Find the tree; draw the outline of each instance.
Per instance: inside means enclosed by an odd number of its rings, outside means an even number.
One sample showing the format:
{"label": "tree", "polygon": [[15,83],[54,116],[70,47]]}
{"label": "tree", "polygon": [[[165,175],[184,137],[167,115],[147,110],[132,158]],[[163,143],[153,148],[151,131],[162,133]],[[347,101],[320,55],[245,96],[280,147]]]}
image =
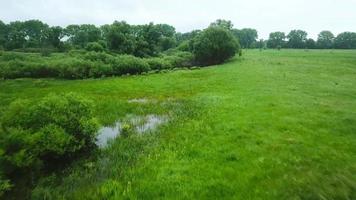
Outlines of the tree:
{"label": "tree", "polygon": [[84,48],[88,42],[98,42],[101,38],[101,30],[94,25],[88,24],[85,24],[81,25],[70,25],[66,27],[65,32],[68,37],[69,37],[68,41],[73,45],[82,48]]}
{"label": "tree", "polygon": [[177,43],[175,37],[174,37],[176,32],[174,27],[167,24],[158,24],[156,25],[158,30],[161,34],[160,38],[157,44],[158,46],[159,51],[164,51],[174,47],[176,44]]}
{"label": "tree", "polygon": [[266,48],[267,45],[265,40],[261,39],[260,40],[255,42],[254,45],[255,48],[257,48],[261,49]]}
{"label": "tree", "polygon": [[239,30],[237,29],[233,29],[232,31],[234,35],[238,38],[242,48],[251,48],[253,43],[257,41],[258,35],[256,30],[254,29],[247,28]]}
{"label": "tree", "polygon": [[319,33],[317,41],[317,47],[323,49],[329,49],[333,48],[334,44],[334,36],[332,32],[328,31],[323,31]]}
{"label": "tree", "polygon": [[232,30],[233,26],[232,22],[229,20],[219,19],[209,25],[212,27],[217,27],[224,28],[228,30]]}
{"label": "tree", "polygon": [[335,39],[335,47],[341,49],[356,49],[356,33],[352,32],[342,32],[344,33],[340,33]]}
{"label": "tree", "polygon": [[46,38],[45,34],[47,31],[49,27],[48,25],[38,20],[30,20],[23,22],[22,27],[22,28],[25,34],[26,44],[25,42],[25,47],[37,48],[41,47],[45,44]]}
{"label": "tree", "polygon": [[288,40],[287,44],[289,48],[305,48],[305,46],[307,38],[307,32],[306,32],[302,30],[292,30],[287,36]]}
{"label": "tree", "polygon": [[59,27],[60,26],[56,26],[54,27],[50,27],[47,32],[46,35],[47,46],[48,45],[56,48],[60,48],[61,44],[62,44],[61,40],[65,35],[63,28]]}
{"label": "tree", "polygon": [[19,21],[14,21],[16,22],[11,22],[8,26],[8,32],[6,44],[6,48],[10,50],[24,47],[26,42],[26,34],[23,28],[23,23]]}
{"label": "tree", "polygon": [[91,42],[87,44],[85,49],[88,51],[91,51],[100,52],[104,51],[104,48],[100,43],[96,42]]}
{"label": "tree", "polygon": [[306,44],[306,48],[311,49],[315,49],[316,47],[316,43],[312,38],[308,38],[310,39],[307,39]]}
{"label": "tree", "polygon": [[272,32],[274,33],[270,33],[269,38],[267,43],[267,47],[270,48],[280,48],[284,47],[285,43],[285,39],[286,37],[284,32]]}
{"label": "tree", "polygon": [[117,51],[118,53],[127,54],[132,54],[135,50],[135,38],[132,32],[132,27],[124,21],[120,22],[116,21],[111,25],[105,26],[102,27],[104,33],[104,37],[106,38],[108,46],[110,50]]}
{"label": "tree", "polygon": [[0,49],[5,47],[6,41],[7,41],[8,29],[7,25],[0,20]]}
{"label": "tree", "polygon": [[239,43],[231,33],[231,32],[223,28],[217,27],[209,27],[202,32],[198,35],[192,40],[192,51],[198,64],[203,65],[210,65],[223,63],[226,60],[234,56],[236,52],[240,51]]}

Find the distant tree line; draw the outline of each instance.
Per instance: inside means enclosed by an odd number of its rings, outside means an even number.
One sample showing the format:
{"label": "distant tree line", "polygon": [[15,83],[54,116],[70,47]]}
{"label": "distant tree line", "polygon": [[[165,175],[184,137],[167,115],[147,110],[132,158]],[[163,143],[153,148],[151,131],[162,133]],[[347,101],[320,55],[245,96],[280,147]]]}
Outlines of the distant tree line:
{"label": "distant tree line", "polygon": [[[305,48],[312,49],[356,49],[356,32],[345,32],[341,33],[336,36],[330,31],[324,31],[320,32],[316,41],[314,39],[306,37],[308,36],[307,31],[299,30],[292,30],[288,35],[283,32],[278,32],[280,31],[270,33],[268,40],[258,40],[258,34],[257,30],[249,28],[239,29],[234,29],[231,21],[219,19],[209,25],[212,26],[218,26],[225,29],[231,31],[234,36],[238,39],[240,44],[242,48],[274,48],[278,49],[282,48],[305,49]],[[193,35],[199,31],[192,31],[194,32],[184,34],[186,35],[189,34]]]}
{"label": "distant tree line", "polygon": [[64,28],[57,26],[50,26],[38,20],[30,20],[22,22],[17,21],[6,24],[0,21],[0,48],[7,50],[46,48],[52,48],[56,50],[63,51],[70,49],[82,49],[86,48],[98,51],[106,49],[122,54],[128,54],[140,57],[144,57],[157,55],[159,52],[164,51],[177,45],[175,28],[166,24],[155,24],[151,23],[146,25],[130,25],[123,21],[116,21],[112,24],[98,27],[90,24],[76,25],[70,25]]}
{"label": "distant tree line", "polygon": [[[155,24],[151,23],[143,25],[131,25],[123,21],[115,21],[114,23],[103,25],[99,27],[91,24],[74,25],[70,25],[64,28],[57,26],[51,26],[38,20],[29,20],[27,21],[17,21],[6,24],[0,20],[0,49],[8,50],[31,51],[38,51],[42,49],[51,49],[55,51],[67,51],[71,49],[84,49],[98,51],[102,51],[106,50],[122,54],[128,54],[140,57],[146,57],[155,56],[168,49],[178,47],[184,50],[189,50],[189,41],[203,31],[196,30],[186,33],[182,33],[176,32],[175,28],[167,24]],[[257,30],[249,28],[238,29],[234,28],[231,21],[218,19],[209,26],[223,28],[229,31],[237,38],[239,43],[242,48],[291,48],[328,49],[332,48],[345,49],[352,49],[356,48],[356,33],[350,32],[341,33],[335,37],[330,31],[322,31],[319,35],[316,41],[307,37],[307,33],[302,30],[292,30],[288,35],[283,32],[275,32],[271,33],[268,40],[258,40],[258,34]]]}
{"label": "distant tree line", "polygon": [[333,33],[329,31],[323,31],[319,33],[316,41],[312,39],[307,37],[307,32],[302,30],[293,30],[287,35],[283,32],[276,32],[270,33],[269,38],[267,41],[267,48],[294,48],[299,49],[303,48],[314,49],[356,49],[356,33],[352,32],[344,32],[339,34],[335,37]]}

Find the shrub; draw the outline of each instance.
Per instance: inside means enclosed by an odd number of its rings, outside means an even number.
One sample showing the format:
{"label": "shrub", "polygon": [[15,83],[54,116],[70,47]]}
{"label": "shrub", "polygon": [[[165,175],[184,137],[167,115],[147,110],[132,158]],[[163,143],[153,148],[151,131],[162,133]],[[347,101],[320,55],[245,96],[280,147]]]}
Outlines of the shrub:
{"label": "shrub", "polygon": [[54,54],[50,57],[44,57],[39,54],[28,54],[1,52],[0,59],[0,77],[7,79],[29,77],[36,78],[57,77],[67,79],[73,79],[96,78],[115,75],[135,74],[139,74],[147,72],[151,70],[159,70],[170,69],[178,67],[190,67],[193,63],[193,55],[189,52],[184,52],[177,50],[170,50],[158,57],[150,58],[141,58],[128,55],[114,55],[103,52],[92,52],[74,50],[66,54]]}
{"label": "shrub", "polygon": [[65,59],[62,61],[58,61],[54,64],[54,68],[60,69],[59,70],[59,75],[57,75],[61,78],[72,79],[79,79],[88,78],[90,73],[90,71],[94,64],[93,62],[77,58],[71,58],[69,59]]}
{"label": "shrub", "polygon": [[150,70],[149,64],[143,60],[143,59],[128,55],[121,55],[119,56],[118,56],[114,59],[112,64],[113,72],[115,75],[134,74],[139,74],[143,72],[146,72]]}
{"label": "shrub", "polygon": [[146,59],[146,61],[148,64],[151,70],[156,70],[169,69],[173,68],[172,64],[168,61],[164,59],[160,58],[148,58],[150,59]]}
{"label": "shrub", "polygon": [[109,76],[113,75],[113,70],[112,66],[107,64],[101,63],[94,63],[91,67],[89,73],[89,77],[98,78],[102,77]]}
{"label": "shrub", "polygon": [[177,48],[178,50],[183,51],[189,51],[190,50],[189,41],[185,41],[180,44],[179,45]]}
{"label": "shrub", "polygon": [[115,57],[109,54],[102,52],[89,52],[85,54],[84,59],[92,61],[97,61],[101,62],[105,64],[111,64],[115,61],[112,61],[116,58]]}
{"label": "shrub", "polygon": [[24,100],[18,100],[12,103],[4,113],[2,120],[2,134],[0,134],[0,144],[3,156],[0,157],[1,169],[7,177],[13,177],[21,170],[36,172],[46,166],[51,165],[52,167],[69,162],[83,152],[89,151],[95,144],[95,138],[98,128],[96,120],[93,116],[92,103],[84,98],[72,93],[62,95],[57,95],[51,94],[40,100],[36,103]]}
{"label": "shrub", "polygon": [[47,57],[51,56],[52,50],[50,49],[44,48],[43,47],[40,51],[41,56]]}
{"label": "shrub", "polygon": [[10,190],[12,186],[13,185],[11,185],[9,180],[3,180],[0,175],[0,199],[4,194],[4,193]]}
{"label": "shrub", "polygon": [[105,50],[105,49],[100,43],[96,42],[91,42],[87,44],[85,49],[88,51],[90,51],[101,52]]}
{"label": "shrub", "polygon": [[1,61],[5,61],[20,60],[25,60],[26,58],[26,57],[23,53],[11,52],[3,52],[0,58]]}
{"label": "shrub", "polygon": [[202,32],[198,35],[192,40],[192,51],[198,64],[204,65],[208,65],[219,64],[232,57],[239,51],[240,47],[238,42],[232,34],[232,33],[225,29],[217,27],[209,27]]}

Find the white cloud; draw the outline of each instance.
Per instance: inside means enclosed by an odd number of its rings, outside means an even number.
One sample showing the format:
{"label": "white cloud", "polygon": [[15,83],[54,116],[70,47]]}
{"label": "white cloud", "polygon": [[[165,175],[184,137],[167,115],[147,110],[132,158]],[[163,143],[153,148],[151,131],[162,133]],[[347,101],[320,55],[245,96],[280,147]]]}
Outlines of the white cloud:
{"label": "white cloud", "polygon": [[115,20],[125,20],[130,23],[135,24],[144,24],[152,21],[156,23],[167,23],[176,27],[178,31],[186,32],[191,30],[205,28],[211,22],[218,18],[229,19],[234,23],[236,28],[240,28],[249,27],[257,29],[261,38],[267,38],[269,33],[277,30],[288,32],[292,29],[302,29],[308,32],[310,37],[316,38],[317,34],[323,30],[332,30],[335,34],[345,31],[356,31],[356,0],[271,0],[267,1],[259,0],[250,0],[246,1],[236,0],[221,0],[219,1],[207,0],[107,0],[25,0],[0,0],[0,20],[7,22],[18,20],[39,19],[51,25],[59,25],[64,26],[75,23],[89,23],[99,25],[111,23]]}

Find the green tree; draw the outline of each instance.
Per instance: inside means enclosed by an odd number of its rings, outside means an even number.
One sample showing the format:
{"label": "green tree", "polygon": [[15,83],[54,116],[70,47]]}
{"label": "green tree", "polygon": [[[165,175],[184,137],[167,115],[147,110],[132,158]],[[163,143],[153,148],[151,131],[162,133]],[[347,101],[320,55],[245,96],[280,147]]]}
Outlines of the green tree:
{"label": "green tree", "polygon": [[267,41],[266,41],[262,39],[260,39],[260,40],[255,42],[254,44],[254,48],[257,48],[262,49],[266,48],[267,44]]}
{"label": "green tree", "polygon": [[6,44],[6,48],[10,50],[24,47],[26,42],[26,34],[23,28],[23,23],[19,21],[14,21],[16,22],[10,22],[10,24],[8,26],[8,32]]}
{"label": "green tree", "polygon": [[101,38],[101,30],[97,27],[94,25],[88,24],[85,24],[81,25],[70,25],[66,27],[65,32],[68,37],[69,37],[68,41],[73,45],[77,47],[84,48],[88,42],[96,42],[100,40]]}
{"label": "green tree", "polygon": [[46,35],[45,34],[49,28],[49,26],[38,20],[29,20],[22,23],[22,28],[25,34],[25,35],[26,40],[25,47],[37,48],[42,47],[45,43],[46,39]]}
{"label": "green tree", "polygon": [[311,38],[310,38],[306,40],[306,45],[305,43],[306,47],[306,48],[311,49],[315,49],[317,46],[315,41]]}
{"label": "green tree", "polygon": [[306,32],[302,30],[292,30],[287,36],[288,40],[287,44],[289,48],[305,48],[305,46],[307,38],[307,32]]}
{"label": "green tree", "polygon": [[6,41],[7,41],[8,29],[7,25],[0,20],[0,49],[5,47]]}
{"label": "green tree", "polygon": [[344,32],[337,35],[337,37],[335,39],[335,47],[341,49],[356,49],[356,33],[352,32]]}
{"label": "green tree", "polygon": [[108,47],[111,50],[124,54],[133,54],[135,50],[135,38],[132,32],[132,27],[124,21],[121,22],[115,21],[112,25],[104,26],[102,28],[105,37],[107,41]]}
{"label": "green tree", "polygon": [[212,27],[217,27],[224,28],[228,30],[232,30],[233,26],[232,22],[229,20],[219,19],[209,25]]}
{"label": "green tree", "polygon": [[317,41],[317,47],[323,49],[329,49],[333,48],[334,44],[334,38],[335,38],[332,32],[328,31],[323,31],[319,33]]}
{"label": "green tree", "polygon": [[57,48],[60,48],[62,44],[61,39],[64,38],[65,34],[63,28],[59,27],[60,26],[56,26],[54,27],[50,27],[47,32],[46,35],[47,45]]}
{"label": "green tree", "polygon": [[269,38],[267,43],[267,47],[270,48],[280,48],[284,47],[285,43],[285,41],[286,37],[284,32],[272,32],[271,34],[270,32]]}
{"label": "green tree", "polygon": [[198,64],[205,65],[210,65],[222,63],[226,60],[234,56],[236,52],[240,50],[239,44],[235,37],[231,33],[231,32],[223,28],[217,27],[209,27],[202,32],[198,35],[192,40],[192,51]]}
{"label": "green tree", "polygon": [[233,29],[232,31],[234,35],[238,38],[242,48],[251,48],[253,43],[254,44],[257,40],[258,36],[257,30],[248,28],[244,28],[246,29],[237,30],[239,29]]}
{"label": "green tree", "polygon": [[96,42],[91,42],[87,44],[85,49],[88,51],[91,51],[100,52],[104,51],[104,48],[100,43]]}

